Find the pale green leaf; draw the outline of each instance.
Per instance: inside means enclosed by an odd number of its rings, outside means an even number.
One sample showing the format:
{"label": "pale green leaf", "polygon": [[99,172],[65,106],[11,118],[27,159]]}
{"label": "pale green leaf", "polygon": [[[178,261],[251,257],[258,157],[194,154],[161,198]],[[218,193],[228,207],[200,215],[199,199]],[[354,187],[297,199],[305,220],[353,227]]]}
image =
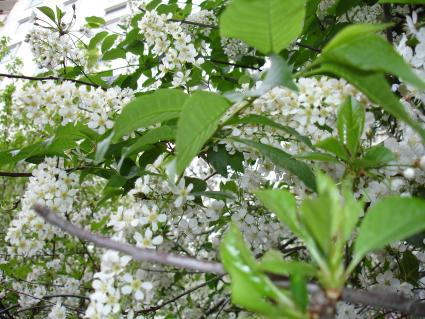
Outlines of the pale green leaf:
{"label": "pale green leaf", "polygon": [[360,24],[347,27],[338,34],[324,49],[322,54],[319,59],[321,61],[341,64],[367,71],[377,71],[392,74],[415,86],[420,89],[425,89],[425,84],[413,71],[410,67],[395,50],[392,45],[379,35],[372,33],[373,31],[369,25],[364,25]]}
{"label": "pale green leaf", "polygon": [[356,155],[361,136],[364,128],[365,122],[365,111],[363,106],[353,98],[349,98],[340,108],[337,119],[337,125],[339,140],[344,144],[350,152],[352,156]]}
{"label": "pale green leaf", "polygon": [[135,130],[165,121],[179,117],[183,105],[188,98],[186,94],[180,90],[172,89],[160,89],[151,94],[145,95],[138,97],[124,107],[114,126],[114,130],[115,134],[114,139],[116,141],[123,136],[130,133]]}
{"label": "pale green leaf", "polygon": [[297,211],[296,202],[294,197],[289,191],[285,190],[275,190],[272,189],[268,190],[260,190],[255,193],[258,198],[264,205],[268,209],[272,212],[275,213],[282,223],[286,225],[293,233],[299,236],[301,235],[300,227],[299,222],[297,218]]}
{"label": "pale green leaf", "polygon": [[178,174],[182,173],[186,167],[202,148],[205,143],[214,133],[218,127],[219,121],[222,116],[230,106],[230,103],[223,97],[214,93],[203,91],[197,91],[188,99],[184,105],[177,125],[176,144],[177,161],[176,166]]}
{"label": "pale green leaf", "polygon": [[305,0],[233,0],[226,8],[220,19],[220,30],[221,36],[241,39],[265,54],[273,53],[278,53],[285,48],[298,37],[302,30],[305,13]]}
{"label": "pale green leaf", "polygon": [[417,198],[387,197],[372,206],[367,212],[358,232],[358,236],[355,242],[354,249],[354,258],[355,262],[359,262],[368,252],[383,248],[391,243],[405,239],[425,229],[425,201]]}

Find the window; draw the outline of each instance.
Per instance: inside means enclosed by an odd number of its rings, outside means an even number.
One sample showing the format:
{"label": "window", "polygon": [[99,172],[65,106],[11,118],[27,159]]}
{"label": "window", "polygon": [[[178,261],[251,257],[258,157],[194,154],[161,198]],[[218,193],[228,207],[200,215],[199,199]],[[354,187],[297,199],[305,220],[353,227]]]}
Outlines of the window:
{"label": "window", "polygon": [[126,15],[129,11],[127,7],[127,3],[125,1],[124,3],[120,3],[118,4],[105,9],[105,20],[108,22],[112,23],[112,21],[117,21],[122,17]]}
{"label": "window", "polygon": [[115,5],[105,9],[105,13],[106,27],[111,31],[120,33],[122,31],[119,27],[120,20],[129,13],[129,9],[126,2],[123,3],[119,3]]}
{"label": "window", "polygon": [[32,22],[30,21],[30,17],[28,17],[18,21],[18,26],[17,26],[15,34],[13,38],[19,41],[23,40],[26,34],[28,33],[32,26]]}
{"label": "window", "polygon": [[33,7],[37,5],[39,5],[43,3],[43,0],[30,0],[28,6],[29,7]]}
{"label": "window", "polygon": [[64,8],[64,9],[71,8],[74,3],[75,5],[78,0],[67,0],[63,2]]}

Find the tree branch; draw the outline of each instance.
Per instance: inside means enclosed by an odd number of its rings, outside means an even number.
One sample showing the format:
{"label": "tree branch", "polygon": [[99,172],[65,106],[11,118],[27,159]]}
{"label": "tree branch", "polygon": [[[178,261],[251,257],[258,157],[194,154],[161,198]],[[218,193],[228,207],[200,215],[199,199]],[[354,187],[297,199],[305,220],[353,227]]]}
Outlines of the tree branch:
{"label": "tree branch", "polygon": [[35,77],[31,76],[19,75],[10,74],[0,73],[0,77],[4,77],[9,78],[18,79],[33,80],[38,81],[53,80],[64,81],[68,81],[76,83],[94,87],[96,88],[100,88],[105,89],[99,85],[93,83],[87,82],[81,80],[65,78],[57,77],[53,76],[41,77]]}
{"label": "tree branch", "polygon": [[0,172],[0,177],[31,177],[32,175],[32,173],[22,172],[23,173],[15,172]]}
{"label": "tree branch", "polygon": [[[49,209],[40,205],[35,205],[34,210],[49,223],[58,227],[64,231],[83,240],[89,241],[100,247],[118,251],[130,256],[139,261],[149,261],[182,268],[196,270],[200,272],[213,273],[224,275],[225,271],[223,267],[220,263],[202,260],[160,252],[150,249],[143,249],[124,243],[118,242],[103,236],[97,235],[76,226],[55,214]],[[349,288],[344,288],[341,295],[341,300],[352,303],[367,305],[375,308],[389,310],[419,316],[425,316],[425,303],[419,300],[415,300],[409,299],[401,295],[382,291],[371,291]],[[273,275],[271,278],[276,285],[280,287],[290,287],[290,279],[283,277],[273,279]],[[308,283],[308,291],[313,294],[321,291],[320,285],[314,283]]]}
{"label": "tree branch", "polygon": [[155,306],[135,312],[135,315],[141,314],[145,314],[153,312],[155,312],[160,309],[169,304],[201,288],[206,286],[211,283],[218,280],[224,276],[224,274],[222,274],[200,284],[187,290],[172,298],[156,306]]}
{"label": "tree branch", "polygon": [[100,235],[94,234],[86,230],[80,228],[60,217],[47,208],[40,205],[35,205],[34,210],[49,223],[58,227],[70,234],[82,240],[91,242],[100,247],[118,251],[130,256],[138,261],[148,261],[188,269],[211,273],[224,274],[224,268],[220,263],[207,261],[161,252],[151,249],[143,249],[124,243],[119,242]]}

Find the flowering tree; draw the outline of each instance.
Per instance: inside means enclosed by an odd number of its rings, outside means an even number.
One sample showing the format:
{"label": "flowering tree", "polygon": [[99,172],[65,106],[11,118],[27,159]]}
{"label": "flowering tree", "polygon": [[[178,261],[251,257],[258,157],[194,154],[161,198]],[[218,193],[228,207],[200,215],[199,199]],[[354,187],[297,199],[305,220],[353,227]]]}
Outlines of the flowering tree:
{"label": "flowering tree", "polygon": [[[209,0],[196,5],[189,1],[128,1],[132,13],[121,21],[118,31],[109,29],[102,17],[86,17],[86,27],[76,31],[77,7],[66,13],[58,8],[38,7],[33,29],[26,37],[40,73],[21,75],[19,59],[11,57],[2,76],[0,159],[2,186],[0,274],[0,318],[401,318],[407,316],[425,316],[425,240],[425,144],[425,9],[421,0]],[[0,58],[7,56],[7,38],[0,41]]]}

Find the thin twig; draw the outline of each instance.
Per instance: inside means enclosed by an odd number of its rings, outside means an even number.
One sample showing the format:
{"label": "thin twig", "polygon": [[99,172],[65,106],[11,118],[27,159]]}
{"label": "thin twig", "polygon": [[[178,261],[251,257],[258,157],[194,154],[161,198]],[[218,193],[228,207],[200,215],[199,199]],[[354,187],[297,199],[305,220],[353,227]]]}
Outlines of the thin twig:
{"label": "thin twig", "polygon": [[135,314],[145,314],[153,312],[155,312],[160,309],[167,305],[172,303],[181,298],[201,288],[206,286],[211,283],[216,281],[222,278],[224,275],[222,274],[200,284],[183,292],[176,296],[156,306],[155,306],[135,312]]}
{"label": "thin twig", "polygon": [[31,80],[40,81],[52,80],[63,81],[68,81],[76,83],[94,87],[99,88],[101,87],[101,88],[106,89],[100,86],[94,83],[87,82],[80,80],[67,78],[55,77],[56,76],[37,77],[21,75],[17,75],[11,74],[0,73],[0,77],[4,77],[8,78],[19,79]]}
{"label": "thin twig", "polygon": [[31,177],[32,175],[32,173],[24,172],[21,173],[17,172],[0,172],[0,177]]}

